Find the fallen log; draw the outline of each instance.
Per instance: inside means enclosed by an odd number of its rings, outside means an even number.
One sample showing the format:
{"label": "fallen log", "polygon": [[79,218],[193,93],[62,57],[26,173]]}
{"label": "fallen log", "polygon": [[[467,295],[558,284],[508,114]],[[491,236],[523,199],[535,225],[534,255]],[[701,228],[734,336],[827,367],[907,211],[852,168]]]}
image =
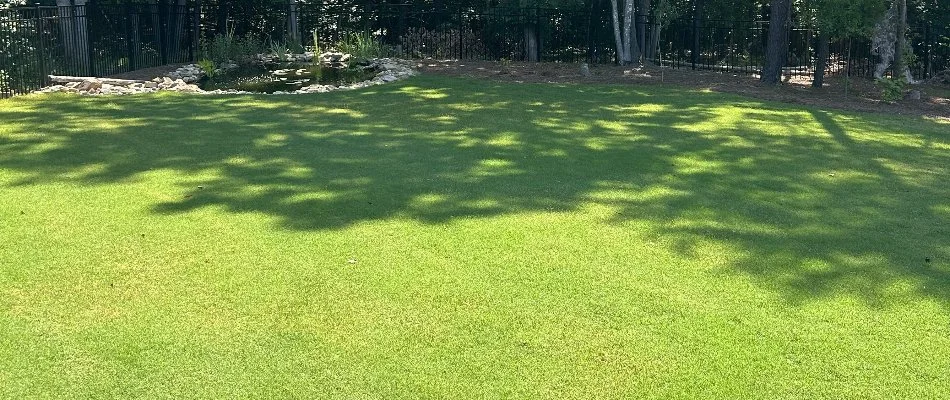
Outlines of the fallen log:
{"label": "fallen log", "polygon": [[131,80],[108,78],[86,77],[62,76],[48,75],[52,82],[63,83],[97,81],[106,84],[117,86],[129,86],[133,84],[145,84],[150,81]]}

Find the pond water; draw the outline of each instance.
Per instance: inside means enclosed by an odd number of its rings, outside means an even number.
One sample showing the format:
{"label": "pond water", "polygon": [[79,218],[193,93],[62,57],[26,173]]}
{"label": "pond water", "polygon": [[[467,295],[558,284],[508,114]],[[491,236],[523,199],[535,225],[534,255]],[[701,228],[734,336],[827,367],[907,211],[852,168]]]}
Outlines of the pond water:
{"label": "pond water", "polygon": [[263,93],[286,92],[292,92],[313,84],[330,85],[345,85],[371,79],[376,75],[378,69],[361,66],[356,66],[345,68],[331,68],[313,64],[282,63],[263,65],[246,65],[205,78],[199,85],[204,90],[234,90]]}

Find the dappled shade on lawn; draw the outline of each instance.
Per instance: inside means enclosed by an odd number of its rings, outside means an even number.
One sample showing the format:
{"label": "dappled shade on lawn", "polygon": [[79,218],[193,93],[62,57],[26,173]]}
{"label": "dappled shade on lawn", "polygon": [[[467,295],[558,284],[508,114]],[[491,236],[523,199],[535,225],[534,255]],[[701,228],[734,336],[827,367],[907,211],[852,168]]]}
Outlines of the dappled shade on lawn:
{"label": "dappled shade on lawn", "polygon": [[[0,188],[4,218],[29,218],[31,204],[84,202],[48,222],[85,208],[102,213],[105,225],[70,232],[104,231],[182,229],[180,246],[203,246],[195,243],[271,243],[247,250],[238,244],[194,260],[174,252],[161,256],[187,266],[181,279],[213,273],[215,258],[238,254],[256,261],[222,267],[231,285],[296,277],[268,287],[252,305],[283,292],[293,312],[281,318],[298,322],[314,308],[374,319],[340,322],[345,326],[377,327],[405,314],[426,322],[380,333],[375,339],[407,345],[371,376],[385,382],[415,357],[428,357],[412,348],[432,343],[453,355],[528,352],[521,361],[554,380],[482,393],[547,397],[558,392],[556,379],[600,379],[571,368],[603,364],[618,394],[668,381],[627,382],[645,371],[681,371],[670,393],[748,395],[739,378],[712,382],[713,393],[684,382],[704,375],[702,350],[676,351],[680,343],[712,343],[724,374],[757,375],[756,362],[772,366],[778,374],[803,374],[811,379],[803,392],[764,384],[760,393],[854,394],[820,380],[835,357],[878,357],[861,349],[911,340],[924,355],[949,340],[938,327],[950,304],[950,125],[922,119],[843,113],[760,102],[733,96],[658,87],[505,84],[423,77],[368,90],[313,96],[195,96],[167,94],[116,98],[24,97],[0,103]],[[886,347],[873,374],[832,378],[865,384],[890,375],[912,393],[948,364]],[[298,294],[309,281],[298,261],[330,266],[323,243],[360,249],[360,254],[335,254],[343,270],[327,272],[325,294]],[[514,334],[484,342],[452,343],[461,331],[500,336],[522,324],[538,324],[527,336],[559,331],[557,351]],[[828,321],[875,315],[900,328],[837,326]],[[460,356],[467,373],[448,380],[470,388],[468,378],[493,376],[475,366],[484,359]],[[599,340],[617,346],[578,361],[557,352],[598,346]],[[931,331],[915,339],[909,314],[932,321]],[[790,338],[800,326],[806,347],[826,344],[840,354],[803,349]],[[355,344],[339,338],[325,347],[352,359]],[[419,373],[420,382],[438,386],[452,369]],[[768,357],[734,353],[741,344],[777,352]],[[387,278],[367,285],[355,277],[361,267]],[[67,240],[46,232],[15,236],[23,240]],[[379,299],[378,310],[348,305],[361,297]],[[704,326],[730,326],[723,337],[700,332]],[[513,359],[497,373],[526,373]],[[128,198],[130,214],[94,204],[121,204]],[[637,340],[622,340],[610,334],[632,329]],[[250,321],[270,320],[238,306]],[[801,357],[771,365],[778,353]],[[229,289],[223,282],[208,294],[212,299]],[[218,225],[230,238],[206,237]],[[897,353],[909,357],[898,365],[887,364]],[[34,254],[15,245],[0,252]],[[431,392],[437,397],[454,393],[444,388]],[[898,318],[886,311],[894,306],[903,310]],[[646,348],[664,352],[658,362]],[[624,364],[639,353],[641,365]],[[389,287],[405,279],[409,289]],[[376,365],[356,356],[356,365]],[[835,342],[853,337],[852,347]]]}

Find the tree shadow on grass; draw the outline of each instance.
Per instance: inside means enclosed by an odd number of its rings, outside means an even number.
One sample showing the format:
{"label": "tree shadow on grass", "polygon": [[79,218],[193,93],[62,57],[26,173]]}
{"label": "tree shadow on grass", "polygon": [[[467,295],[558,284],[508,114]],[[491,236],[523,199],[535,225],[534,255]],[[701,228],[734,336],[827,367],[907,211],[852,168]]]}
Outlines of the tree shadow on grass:
{"label": "tree shadow on grass", "polygon": [[[96,185],[137,179],[150,171],[167,170],[210,179],[178,181],[186,197],[153,205],[155,213],[176,215],[205,207],[219,207],[230,212],[256,212],[275,216],[284,228],[296,230],[339,229],[359,222],[401,217],[433,224],[456,219],[540,211],[575,211],[588,204],[602,204],[615,211],[609,223],[647,222],[654,234],[672,240],[682,252],[699,252],[698,242],[712,241],[736,248],[746,255],[734,261],[735,270],[753,277],[797,302],[828,295],[854,294],[878,305],[910,296],[926,296],[950,305],[948,172],[950,143],[938,124],[913,119],[914,133],[903,132],[900,123],[766,104],[723,95],[654,88],[648,93],[625,88],[539,85],[511,85],[423,78],[371,90],[316,96],[272,97],[257,96],[215,97],[166,95],[119,98],[51,97],[13,100],[0,113],[0,120],[8,121],[7,133],[0,135],[0,168],[17,172],[18,180],[0,183],[9,187],[59,181]],[[911,289],[894,291],[895,283],[906,283]]]}

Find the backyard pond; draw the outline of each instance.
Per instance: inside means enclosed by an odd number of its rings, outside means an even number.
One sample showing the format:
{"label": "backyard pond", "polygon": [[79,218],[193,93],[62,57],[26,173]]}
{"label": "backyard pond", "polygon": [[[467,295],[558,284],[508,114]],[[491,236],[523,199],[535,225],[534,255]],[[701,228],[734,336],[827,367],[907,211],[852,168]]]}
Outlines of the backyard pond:
{"label": "backyard pond", "polygon": [[312,85],[347,85],[371,79],[379,73],[379,66],[372,64],[362,65],[356,64],[342,68],[336,68],[318,64],[300,63],[270,63],[262,64],[243,65],[231,70],[223,71],[206,77],[199,82],[199,87],[205,91],[222,90],[235,90],[260,93],[293,92]]}

